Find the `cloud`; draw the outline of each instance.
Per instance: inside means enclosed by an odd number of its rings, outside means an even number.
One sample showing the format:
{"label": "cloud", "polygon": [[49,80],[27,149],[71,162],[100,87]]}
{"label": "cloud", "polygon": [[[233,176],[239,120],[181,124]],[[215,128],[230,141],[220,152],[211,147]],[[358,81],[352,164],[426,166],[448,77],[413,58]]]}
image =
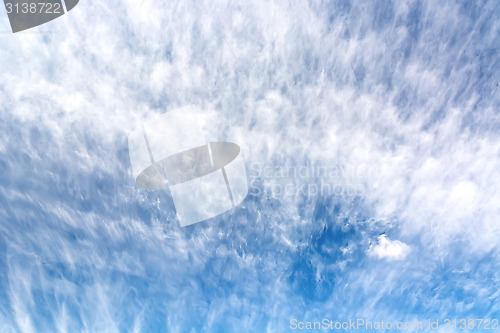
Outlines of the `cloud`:
{"label": "cloud", "polygon": [[[498,18],[497,1],[473,2],[324,2],[140,1],[99,0],[82,2],[70,13],[28,34],[0,34],[0,312],[0,329],[7,331],[95,331],[123,331],[135,325],[142,331],[241,331],[241,322],[250,331],[287,331],[287,317],[386,313],[404,317],[412,310],[422,318],[441,313],[460,318],[459,302],[472,309],[468,314],[481,317],[498,303],[500,247],[500,176]],[[332,178],[265,175],[255,181],[262,193],[250,196],[234,212],[180,231],[169,192],[143,191],[134,185],[125,138],[138,121],[193,102],[212,120],[208,129],[215,139],[241,143],[247,166],[335,167],[342,172]],[[323,182],[333,185],[361,185],[365,191],[357,196],[306,194],[276,195],[271,189],[293,183],[295,188]],[[395,263],[387,280],[385,260]],[[409,255],[410,246],[386,236],[407,240],[416,256]]]}
{"label": "cloud", "polygon": [[370,256],[374,256],[378,259],[385,259],[391,261],[397,261],[406,259],[411,251],[411,247],[408,245],[398,240],[390,240],[385,234],[378,237],[377,244],[370,246],[368,253]]}

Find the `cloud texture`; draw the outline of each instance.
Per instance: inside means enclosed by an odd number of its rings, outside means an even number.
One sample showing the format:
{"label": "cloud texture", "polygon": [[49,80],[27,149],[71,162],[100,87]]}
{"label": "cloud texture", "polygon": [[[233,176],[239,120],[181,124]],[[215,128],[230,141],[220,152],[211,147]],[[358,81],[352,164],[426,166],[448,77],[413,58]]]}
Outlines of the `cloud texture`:
{"label": "cloud texture", "polygon": [[[496,1],[372,1],[273,1],[83,1],[68,14],[28,33],[0,35],[0,331],[5,332],[203,332],[287,332],[290,319],[307,320],[363,318],[375,320],[423,320],[427,318],[499,318],[500,224],[500,87],[500,7]],[[168,191],[145,191],[134,186],[126,138],[140,120],[189,104],[200,106],[208,137],[240,143],[247,165],[252,194],[233,212],[181,230]],[[335,175],[260,172],[278,167],[338,168]],[[340,185],[346,192],[313,193],[303,188],[312,184]],[[0,31],[9,30],[7,15],[0,9]],[[289,184],[294,186],[292,193],[278,192]],[[360,191],[347,193],[354,185]]]}

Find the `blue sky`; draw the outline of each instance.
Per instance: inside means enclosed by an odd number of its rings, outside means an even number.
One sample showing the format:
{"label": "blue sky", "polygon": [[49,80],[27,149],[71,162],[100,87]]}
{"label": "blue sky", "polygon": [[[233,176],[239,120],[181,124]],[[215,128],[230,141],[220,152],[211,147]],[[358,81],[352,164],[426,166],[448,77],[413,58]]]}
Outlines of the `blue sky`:
{"label": "blue sky", "polygon": [[[0,310],[0,332],[290,332],[290,320],[306,321],[363,319],[377,321],[417,321],[500,317],[500,90],[500,4],[496,1],[310,1],[183,1],[84,0],[68,14],[25,33],[11,34],[5,8],[0,8]],[[218,217],[181,229],[169,191],[146,191],[134,185],[126,138],[140,120],[190,104],[200,108],[208,137],[240,144],[246,163],[251,192],[239,207]],[[311,172],[328,167],[329,175]],[[282,170],[303,170],[302,175]]]}

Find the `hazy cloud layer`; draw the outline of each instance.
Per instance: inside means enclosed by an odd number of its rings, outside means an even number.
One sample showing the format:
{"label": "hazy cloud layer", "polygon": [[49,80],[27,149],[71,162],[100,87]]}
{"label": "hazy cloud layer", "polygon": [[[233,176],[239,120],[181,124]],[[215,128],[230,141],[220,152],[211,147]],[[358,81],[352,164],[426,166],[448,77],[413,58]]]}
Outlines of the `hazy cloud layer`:
{"label": "hazy cloud layer", "polygon": [[[499,19],[500,9],[497,1],[389,2],[335,2],[131,1],[95,1],[82,1],[70,13],[26,33],[0,35],[0,331],[35,332],[207,331],[216,332],[288,331],[290,319],[307,320],[365,318],[376,320],[422,320],[426,318],[499,318],[500,216]],[[168,191],[146,191],[135,187],[128,154],[127,136],[141,119],[189,104],[201,107],[207,136],[240,144],[249,170],[250,194],[235,212],[180,230]],[[3,7],[0,11],[0,31],[10,29]],[[301,174],[279,171],[284,167],[309,170]],[[332,189],[329,193],[314,192],[309,185]],[[330,167],[328,176],[308,171]],[[334,192],[336,184],[347,192]]]}

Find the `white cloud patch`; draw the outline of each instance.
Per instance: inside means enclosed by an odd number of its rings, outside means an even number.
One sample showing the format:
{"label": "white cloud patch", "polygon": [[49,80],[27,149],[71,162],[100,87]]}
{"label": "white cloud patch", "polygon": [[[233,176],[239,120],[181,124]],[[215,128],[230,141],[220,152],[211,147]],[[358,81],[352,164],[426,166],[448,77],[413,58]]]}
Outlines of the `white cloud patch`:
{"label": "white cloud patch", "polygon": [[396,261],[403,260],[407,258],[411,251],[411,247],[403,242],[396,240],[391,240],[385,234],[378,237],[377,244],[371,246],[369,250],[368,249],[368,254],[375,257],[379,259],[385,259],[391,261]]}

